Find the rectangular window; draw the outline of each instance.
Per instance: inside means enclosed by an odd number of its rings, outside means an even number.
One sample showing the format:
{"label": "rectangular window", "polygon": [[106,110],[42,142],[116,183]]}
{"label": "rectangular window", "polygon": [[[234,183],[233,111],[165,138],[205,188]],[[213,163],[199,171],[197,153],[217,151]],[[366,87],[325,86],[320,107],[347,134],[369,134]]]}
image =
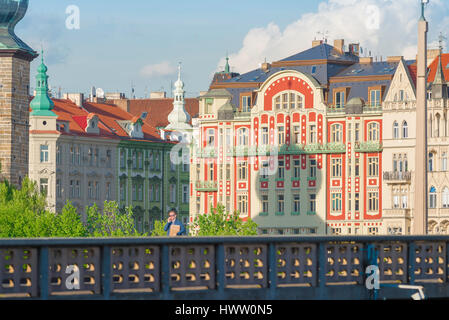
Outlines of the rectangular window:
{"label": "rectangular window", "polygon": [[279,126],[278,129],[278,143],[280,146],[285,144],[285,133],[284,128],[285,130],[284,126]]}
{"label": "rectangular window", "polygon": [[137,201],[137,187],[135,183],[133,183],[132,186],[132,199],[133,201]]}
{"label": "rectangular window", "polygon": [[207,144],[210,148],[211,147],[215,146],[215,130],[213,129],[209,129],[207,132]]}
{"label": "rectangular window", "polygon": [[93,192],[92,187],[93,189],[93,184],[90,180],[88,183],[88,199],[93,199]]}
{"label": "rectangular window", "polygon": [[309,206],[310,212],[316,212],[316,194],[310,194],[309,197]]}
{"label": "rectangular window", "polygon": [[360,198],[359,193],[355,193],[355,210],[357,213],[360,209]]}
{"label": "rectangular window", "polygon": [[120,199],[121,201],[125,201],[126,199],[126,182],[122,181],[121,183],[120,181]]}
{"label": "rectangular window", "polygon": [[231,210],[231,203],[230,196],[226,196],[226,212],[228,212],[228,214]]}
{"label": "rectangular window", "polygon": [[95,166],[99,167],[99,150],[97,147],[95,150],[94,156],[94,160]]}
{"label": "rectangular window", "polygon": [[280,179],[284,179],[284,164],[285,166],[284,160],[279,160],[278,163],[278,178]]}
{"label": "rectangular window", "polygon": [[268,134],[269,130],[268,127],[264,127],[260,128],[262,129],[262,144],[264,145],[268,145],[269,143],[269,132]]}
{"label": "rectangular window", "polygon": [[376,177],[378,176],[379,168],[379,160],[376,156],[376,158],[368,158],[368,166],[369,176],[372,177]]}
{"label": "rectangular window", "polygon": [[210,181],[214,181],[215,180],[214,177],[214,165],[215,164],[211,163],[209,165],[209,179]]}
{"label": "rectangular window", "polygon": [[40,161],[41,163],[45,163],[49,162],[49,146],[47,145],[40,145]]}
{"label": "rectangular window", "polygon": [[295,213],[299,213],[300,211],[300,195],[298,194],[294,194],[293,197],[293,210]]}
{"label": "rectangular window", "polygon": [[56,193],[57,197],[61,197],[62,195],[62,190],[61,179],[57,179],[56,182]]}
{"label": "rectangular window", "polygon": [[269,208],[268,195],[262,195],[262,211],[263,213],[267,213],[269,212]]}
{"label": "rectangular window", "polygon": [[344,108],[345,106],[345,93],[341,91],[339,92],[337,92],[335,98],[336,96],[336,100],[335,107],[338,108]]}
{"label": "rectangular window", "polygon": [[160,201],[160,186],[158,183],[155,187],[155,201]]}
{"label": "rectangular window", "polygon": [[72,180],[70,182],[70,198],[74,198],[75,196],[75,182],[76,181]]}
{"label": "rectangular window", "polygon": [[276,212],[283,213],[284,211],[284,196],[285,195],[281,194],[277,196],[278,200],[278,209],[277,207],[278,211]]}
{"label": "rectangular window", "polygon": [[182,200],[184,204],[189,202],[189,186],[187,185],[183,185],[183,191]]}
{"label": "rectangular window", "polygon": [[342,197],[341,193],[332,193],[331,198],[332,207],[331,207],[333,212],[341,212],[342,208]]}
{"label": "rectangular window", "polygon": [[371,90],[370,93],[370,103],[371,107],[379,107],[381,105],[380,98],[380,90]]}
{"label": "rectangular window", "polygon": [[138,152],[138,167],[139,169],[143,169],[143,152]]}
{"label": "rectangular window", "polygon": [[355,142],[359,142],[360,140],[360,125],[361,124],[357,123],[355,125]]}
{"label": "rectangular window", "polygon": [[[402,203],[402,208],[404,209],[408,208],[408,199],[407,195],[403,195],[401,198],[402,200],[401,205]],[[447,203],[446,206],[443,203],[443,207],[447,207],[448,207]],[[443,195],[444,197],[444,194]]]}
{"label": "rectangular window", "polygon": [[332,178],[341,178],[342,176],[342,159],[332,159]]}
{"label": "rectangular window", "polygon": [[310,169],[309,176],[312,178],[316,178],[317,174],[316,173],[317,163],[315,159],[311,159],[309,163],[309,171]]}
{"label": "rectangular window", "polygon": [[360,160],[361,159],[357,158],[355,160],[355,176],[358,177],[360,176]]}
{"label": "rectangular window", "polygon": [[174,184],[170,184],[170,201],[171,203],[175,203],[176,201],[176,185]]}
{"label": "rectangular window", "polygon": [[240,162],[237,164],[238,174],[238,179],[241,180],[247,180],[247,168],[248,166],[246,161],[242,162]]}
{"label": "rectangular window", "polygon": [[41,179],[40,180],[40,193],[44,195],[45,196],[49,195],[48,194],[48,179],[44,178],[43,178]]}
{"label": "rectangular window", "polygon": [[294,126],[293,129],[293,137],[294,139],[293,143],[296,144],[300,144],[301,142],[300,130],[300,126]]}
{"label": "rectangular window", "polygon": [[201,197],[196,197],[196,210],[198,214],[200,213],[201,209]]}
{"label": "rectangular window", "polygon": [[93,148],[89,148],[88,151],[88,160],[89,166],[93,166]]}
{"label": "rectangular window", "polygon": [[378,192],[369,192],[368,195],[368,210],[371,211],[378,211],[379,206],[378,205]]}
{"label": "rectangular window", "polygon": [[62,148],[63,150],[62,146],[58,145],[57,146],[56,160],[56,164],[60,165],[62,162],[62,153],[63,155]]}
{"label": "rectangular window", "polygon": [[238,211],[239,211],[241,216],[246,216],[248,213],[248,196],[246,195],[239,195],[238,198]]}
{"label": "rectangular window", "polygon": [[230,164],[227,164],[226,167],[226,179],[229,180],[231,179],[231,168]]}
{"label": "rectangular window", "polygon": [[316,129],[316,125],[310,125],[309,130],[309,142],[310,144],[314,144],[317,143],[316,133],[317,135]]}
{"label": "rectangular window", "polygon": [[120,151],[120,168],[124,168],[126,167],[125,160],[125,152],[122,148]]}
{"label": "rectangular window", "polygon": [[294,178],[299,179],[300,177],[300,171],[301,169],[300,164],[300,160],[295,160],[293,161],[294,169]]}
{"label": "rectangular window", "polygon": [[400,207],[400,199],[399,195],[394,195],[393,198],[393,208],[396,209]]}
{"label": "rectangular window", "polygon": [[112,183],[108,182],[106,184],[106,200],[111,200],[112,196],[111,195],[111,184]]}
{"label": "rectangular window", "polygon": [[107,168],[111,168],[112,166],[112,152],[111,150],[107,150],[106,153],[106,162]]}
{"label": "rectangular window", "polygon": [[246,96],[242,97],[242,112],[250,112],[251,102],[251,96]]}
{"label": "rectangular window", "polygon": [[75,150],[74,146],[71,146],[70,149],[70,159],[71,159],[70,161],[71,165],[75,165],[76,163]]}

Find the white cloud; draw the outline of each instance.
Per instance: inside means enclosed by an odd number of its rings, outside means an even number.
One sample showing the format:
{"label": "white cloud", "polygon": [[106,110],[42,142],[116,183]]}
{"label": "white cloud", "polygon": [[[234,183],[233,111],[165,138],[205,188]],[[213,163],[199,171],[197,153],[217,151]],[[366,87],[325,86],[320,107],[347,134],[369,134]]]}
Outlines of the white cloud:
{"label": "white cloud", "polygon": [[156,64],[148,65],[144,67],[140,70],[141,75],[148,77],[159,76],[166,76],[174,74],[177,71],[176,67],[171,65],[168,61],[163,61],[163,62]]}
{"label": "white cloud", "polygon": [[[407,59],[415,59],[416,55],[417,31],[417,24],[420,14],[419,2],[410,0],[325,0],[320,3],[317,12],[305,14],[282,30],[273,22],[264,27],[251,29],[244,38],[242,47],[238,52],[229,55],[231,67],[237,72],[243,73],[258,67],[264,60],[271,61],[276,61],[310,48],[312,40],[317,37],[317,32],[328,32],[328,43],[332,45],[334,39],[345,39],[345,45],[352,43],[359,43],[366,53],[371,52],[373,56],[392,56],[403,55]],[[434,1],[426,10],[426,18],[430,21],[429,34],[429,40],[434,41],[437,37],[441,27],[447,24],[447,20],[440,17],[442,11],[447,13],[447,7],[444,2]],[[223,57],[217,65],[222,66],[226,63]]]}

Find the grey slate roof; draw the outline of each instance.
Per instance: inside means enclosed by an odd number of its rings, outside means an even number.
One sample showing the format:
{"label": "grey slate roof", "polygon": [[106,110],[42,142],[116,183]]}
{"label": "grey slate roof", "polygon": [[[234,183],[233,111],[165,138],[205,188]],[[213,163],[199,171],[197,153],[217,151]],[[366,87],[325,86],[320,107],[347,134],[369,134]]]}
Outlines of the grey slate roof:
{"label": "grey slate roof", "polygon": [[282,61],[292,61],[311,60],[315,60],[326,59],[340,61],[349,61],[358,62],[359,58],[357,56],[350,53],[345,53],[341,54],[335,50],[333,46],[324,43],[314,47],[281,60]]}

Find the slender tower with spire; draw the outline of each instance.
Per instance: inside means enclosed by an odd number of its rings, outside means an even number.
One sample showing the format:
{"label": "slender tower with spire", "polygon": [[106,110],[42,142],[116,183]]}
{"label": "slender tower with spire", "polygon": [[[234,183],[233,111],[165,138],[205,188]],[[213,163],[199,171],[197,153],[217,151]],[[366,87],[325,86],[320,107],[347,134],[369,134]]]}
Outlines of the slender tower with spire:
{"label": "slender tower with spire", "polygon": [[168,116],[169,125],[164,129],[168,130],[179,131],[180,133],[191,130],[192,128],[189,124],[190,118],[189,114],[185,111],[185,95],[184,84],[181,78],[181,63],[179,63],[178,70],[178,78],[174,85],[174,89],[173,94],[174,95],[173,110]]}
{"label": "slender tower with spire", "polygon": [[31,116],[35,116],[52,117],[57,115],[51,110],[54,108],[54,104],[48,95],[49,88],[48,87],[48,77],[47,73],[48,69],[44,62],[44,54],[42,49],[41,58],[41,63],[37,70],[36,81],[36,94],[30,105],[31,109],[32,109]]}
{"label": "slender tower with spire", "polygon": [[427,201],[427,135],[427,41],[428,23],[425,18],[424,14],[426,5],[429,0],[421,0],[422,9],[421,12],[421,17],[418,23],[418,45],[417,68],[417,84],[416,129],[415,172],[414,211],[413,226],[412,235],[423,235],[427,234],[427,218],[428,214]]}
{"label": "slender tower with spire", "polygon": [[12,185],[20,185],[23,178],[28,175],[29,129],[29,106],[30,84],[30,62],[39,55],[15,34],[15,27],[25,15],[28,7],[29,0],[0,0],[0,68],[1,72],[0,79],[0,180],[7,179]]}

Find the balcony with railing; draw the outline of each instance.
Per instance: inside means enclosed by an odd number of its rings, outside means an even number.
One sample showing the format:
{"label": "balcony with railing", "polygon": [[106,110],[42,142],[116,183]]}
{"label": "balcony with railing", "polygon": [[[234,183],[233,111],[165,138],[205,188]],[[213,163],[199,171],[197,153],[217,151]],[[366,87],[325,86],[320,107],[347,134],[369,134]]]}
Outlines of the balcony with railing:
{"label": "balcony with railing", "polygon": [[216,181],[197,181],[196,183],[196,187],[197,191],[202,192],[217,192],[218,190],[218,182]]}
{"label": "balcony with railing", "polygon": [[357,152],[365,153],[372,152],[382,152],[383,148],[383,143],[379,141],[367,141],[365,142],[356,142],[354,146],[354,150]]}
{"label": "balcony with railing", "polygon": [[383,175],[383,179],[388,183],[410,183],[411,181],[411,176],[412,176],[411,172],[407,171],[408,172],[384,172]]}

